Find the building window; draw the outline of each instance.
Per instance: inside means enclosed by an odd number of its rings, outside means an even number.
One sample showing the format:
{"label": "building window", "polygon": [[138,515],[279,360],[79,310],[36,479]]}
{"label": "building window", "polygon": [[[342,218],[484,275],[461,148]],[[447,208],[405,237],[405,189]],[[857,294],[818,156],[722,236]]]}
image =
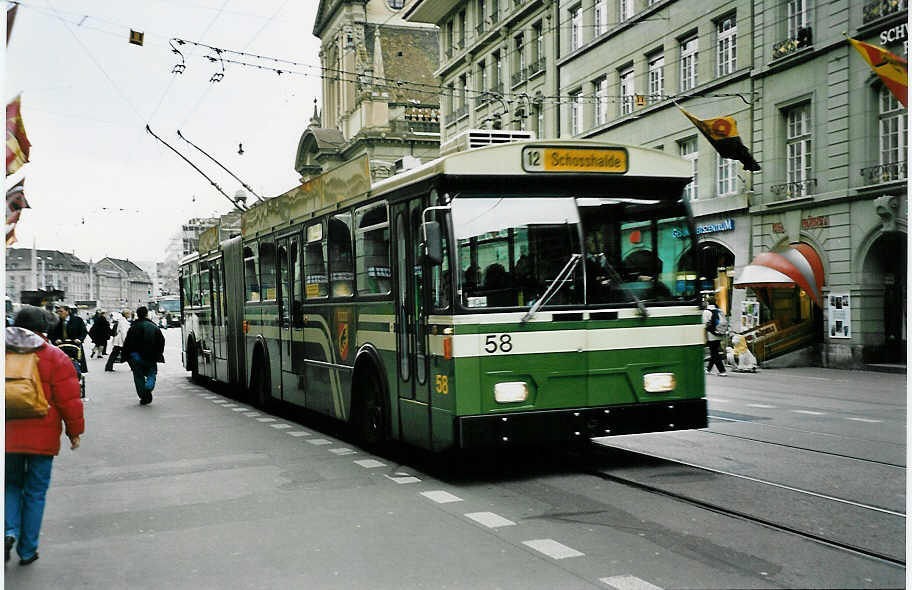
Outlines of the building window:
{"label": "building window", "polygon": [[502,92],[503,84],[503,66],[500,52],[495,52],[492,58],[494,62],[494,75],[493,86],[491,90],[499,93]]}
{"label": "building window", "polygon": [[459,12],[458,19],[459,25],[458,38],[459,40],[458,49],[463,49],[466,45],[466,28],[467,24],[466,13],[464,10]]}
{"label": "building window", "polygon": [[486,15],[485,4],[485,0],[476,0],[476,31],[480,36],[485,30],[485,21]]}
{"label": "building window", "polygon": [[536,133],[538,138],[541,139],[544,135],[544,110],[541,105],[536,105]]}
{"label": "building window", "polygon": [[627,21],[632,17],[634,13],[634,9],[633,0],[618,0],[618,23],[622,23]]}
{"label": "building window", "polygon": [[692,181],[684,188],[684,198],[687,200],[693,200],[697,199],[699,195],[698,184],[698,156],[697,137],[694,136],[678,142],[680,156],[690,161],[692,168]]}
{"label": "building window", "polygon": [[577,89],[577,91],[570,93],[569,106],[570,135],[575,136],[581,133],[581,127],[582,123],[581,118],[581,110],[580,99],[581,91]]}
{"label": "building window", "polygon": [[608,25],[608,20],[607,18],[608,12],[607,0],[595,0],[594,10],[595,32],[595,36],[598,36],[607,31]]}
{"label": "building window", "polygon": [[797,39],[800,31],[808,26],[808,13],[807,0],[787,0],[787,11],[788,39]]}
{"label": "building window", "polygon": [[454,22],[451,20],[446,23],[445,28],[445,54],[448,58],[452,56],[455,35],[454,34]]}
{"label": "building window", "polygon": [[576,7],[570,9],[570,50],[572,51],[578,49],[582,44],[582,12],[581,8],[578,4]]}
{"label": "building window", "polygon": [[524,38],[521,33],[514,38],[514,75],[513,84],[519,83],[523,77],[526,69],[526,65],[524,47]]}
{"label": "building window", "polygon": [[459,77],[459,107],[464,109],[467,105],[468,87],[468,77],[465,73]]}
{"label": "building window", "polygon": [[907,115],[906,110],[887,87],[881,87],[879,94],[879,162],[882,167],[882,174],[879,180],[891,181],[906,178],[905,158],[907,145]]}
{"label": "building window", "polygon": [[695,88],[698,82],[697,72],[698,54],[698,37],[696,35],[681,42],[681,72],[680,91],[686,91]]}
{"label": "building window", "polygon": [[533,25],[533,36],[535,40],[534,47],[534,54],[533,59],[537,61],[544,59],[545,55],[544,50],[544,44],[542,22],[538,22]]}
{"label": "building window", "polygon": [[478,63],[478,69],[477,86],[478,96],[477,101],[479,105],[485,102],[487,98],[484,94],[488,89],[488,81],[486,64],[483,60]]}
{"label": "building window", "polygon": [[811,177],[811,139],[810,104],[806,104],[786,110],[786,151],[788,192],[792,198],[807,195],[808,181]]}
{"label": "building window", "polygon": [[735,15],[731,15],[717,22],[716,26],[717,38],[717,76],[722,76],[730,74],[736,69],[736,40],[737,28]]}
{"label": "building window", "polygon": [[632,67],[619,71],[619,82],[620,108],[619,115],[626,115],[632,113],[634,108],[634,69]]}
{"label": "building window", "polygon": [[723,157],[717,154],[717,196],[725,196],[737,193],[737,161]]}
{"label": "building window", "polygon": [[649,101],[653,103],[661,101],[664,97],[664,56],[655,56],[648,61],[648,87]]}
{"label": "building window", "polygon": [[388,6],[392,9],[396,10],[401,9],[404,5],[404,0],[388,0]]}
{"label": "building window", "polygon": [[594,82],[595,98],[595,124],[600,125],[606,123],[608,119],[608,78],[603,76]]}

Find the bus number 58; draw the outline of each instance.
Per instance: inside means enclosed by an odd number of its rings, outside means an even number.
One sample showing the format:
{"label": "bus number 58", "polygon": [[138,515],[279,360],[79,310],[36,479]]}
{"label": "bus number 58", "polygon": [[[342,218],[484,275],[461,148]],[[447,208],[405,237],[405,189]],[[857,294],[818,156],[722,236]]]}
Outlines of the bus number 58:
{"label": "bus number 58", "polygon": [[513,347],[510,334],[503,334],[499,335],[495,334],[491,334],[486,336],[484,349],[486,353],[493,354],[499,351],[503,353],[508,353],[512,351]]}

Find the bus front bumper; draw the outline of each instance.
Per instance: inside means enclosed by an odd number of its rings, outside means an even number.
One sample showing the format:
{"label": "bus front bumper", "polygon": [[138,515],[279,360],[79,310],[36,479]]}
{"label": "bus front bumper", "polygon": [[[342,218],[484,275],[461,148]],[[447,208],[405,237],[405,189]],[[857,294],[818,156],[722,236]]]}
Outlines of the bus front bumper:
{"label": "bus front bumper", "polygon": [[457,417],[457,439],[461,448],[523,444],[538,444],[580,441],[595,437],[703,428],[708,425],[706,398],[584,408],[504,413]]}

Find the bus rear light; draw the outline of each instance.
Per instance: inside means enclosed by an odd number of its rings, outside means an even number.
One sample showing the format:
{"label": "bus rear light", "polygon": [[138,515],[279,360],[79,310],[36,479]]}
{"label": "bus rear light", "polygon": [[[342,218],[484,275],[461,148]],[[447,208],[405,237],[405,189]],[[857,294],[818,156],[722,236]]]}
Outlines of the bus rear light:
{"label": "bus rear light", "polygon": [[676,386],[676,381],[674,373],[651,373],[644,375],[644,387],[645,391],[652,393],[666,392],[674,390]]}
{"label": "bus rear light", "polygon": [[511,403],[527,401],[528,396],[528,385],[524,382],[501,382],[494,385],[495,401],[498,403]]}
{"label": "bus rear light", "polygon": [[446,336],[443,340],[443,355],[446,360],[452,359],[452,336]]}
{"label": "bus rear light", "polygon": [[249,325],[247,320],[244,320],[242,323],[242,330],[244,334],[247,334],[249,330]]}

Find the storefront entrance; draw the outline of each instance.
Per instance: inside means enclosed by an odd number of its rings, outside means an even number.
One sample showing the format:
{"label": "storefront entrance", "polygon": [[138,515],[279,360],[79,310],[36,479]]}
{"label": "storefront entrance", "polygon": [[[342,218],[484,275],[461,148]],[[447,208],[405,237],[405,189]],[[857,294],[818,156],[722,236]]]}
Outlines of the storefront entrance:
{"label": "storefront entrance", "polygon": [[863,325],[869,326],[865,339],[863,353],[866,362],[904,362],[906,357],[907,323],[906,305],[907,297],[907,277],[906,273],[907,253],[906,233],[898,232],[891,232],[880,235],[869,250],[863,265],[863,278],[869,300],[861,309]]}

